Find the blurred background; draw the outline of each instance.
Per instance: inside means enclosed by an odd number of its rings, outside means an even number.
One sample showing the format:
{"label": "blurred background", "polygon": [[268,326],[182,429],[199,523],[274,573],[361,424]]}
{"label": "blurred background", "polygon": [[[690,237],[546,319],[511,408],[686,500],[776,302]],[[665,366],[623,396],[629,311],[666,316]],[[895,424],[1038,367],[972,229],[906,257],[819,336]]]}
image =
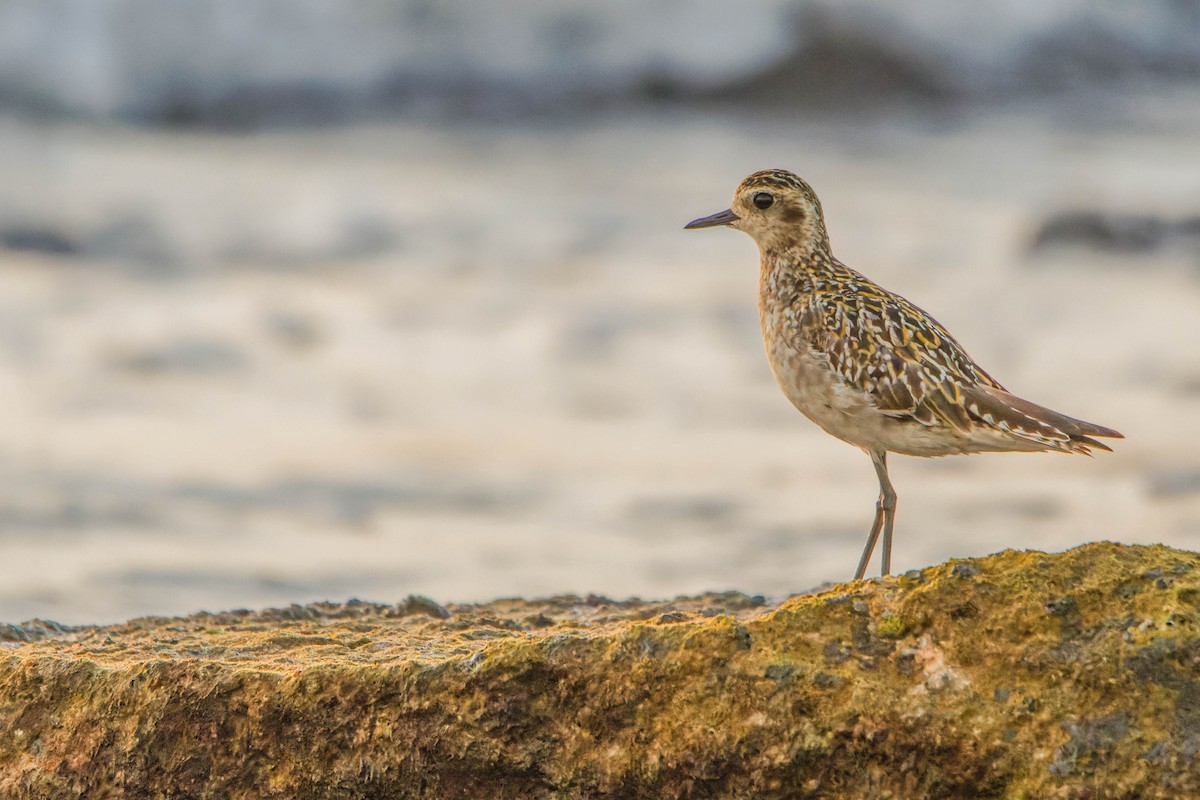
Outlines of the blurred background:
{"label": "blurred background", "polygon": [[418,592],[443,602],[567,593],[654,597],[727,589],[778,596],[850,577],[872,516],[877,484],[867,456],[819,431],[783,400],[764,362],[755,308],[757,252],[750,238],[730,230],[681,231],[685,221],[726,208],[735,185],[752,170],[783,166],[808,178],[823,199],[835,252],[849,264],[934,313],[991,373],[1016,393],[1129,436],[1098,458],[1003,454],[935,460],[895,458],[891,475],[900,495],[895,570],[1010,548],[1064,549],[1095,538],[1196,547],[1200,510],[1200,2],[1063,0],[987,3],[800,0],[568,3],[528,0],[492,4],[455,0],[0,0],[0,621],[40,617],[75,623],[352,597],[388,602]]}

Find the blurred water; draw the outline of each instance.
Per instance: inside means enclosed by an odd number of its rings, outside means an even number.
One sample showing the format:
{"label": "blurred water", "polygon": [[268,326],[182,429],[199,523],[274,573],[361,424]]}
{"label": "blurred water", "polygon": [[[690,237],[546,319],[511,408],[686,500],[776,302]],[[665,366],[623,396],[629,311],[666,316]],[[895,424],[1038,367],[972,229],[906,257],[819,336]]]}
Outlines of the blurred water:
{"label": "blurred water", "polygon": [[893,105],[911,98],[984,101],[1041,94],[1061,88],[1200,75],[1200,5],[1194,0],[1159,0],[1099,4],[1085,0],[1029,0],[976,4],[926,0],[898,4],[881,0],[747,0],[736,8],[718,0],[649,3],[621,0],[592,4],[523,0],[488,5],[468,0],[257,0],[0,0],[0,102],[43,113],[237,128],[302,121],[331,121],[382,110],[502,118],[605,104],[711,94],[799,104],[816,99],[836,108]]}
{"label": "blurred water", "polygon": [[1166,88],[956,115],[817,121],[746,110],[651,111],[484,125],[395,122],[235,136],[0,116],[0,402],[5,421],[0,439],[0,620],[41,616],[76,622],[355,596],[384,601],[419,592],[446,602],[565,592],[657,597],[730,588],[774,596],[849,577],[873,510],[876,482],[866,456],[816,430],[782,399],[764,363],[755,314],[756,248],[736,231],[682,232],[684,221],[725,208],[735,183],[755,168],[786,166],[808,177],[824,200],[835,250],[846,262],[933,312],[998,379],[1027,398],[1121,430],[1130,438],[1095,459],[1032,455],[894,461],[899,498],[896,569],[1011,547],[1058,549],[1099,538],[1194,547],[1200,530],[1200,252],[1185,239],[1131,255],[1069,245],[1031,251],[1038,227],[1055,213],[1078,208],[1185,218],[1199,212],[1200,92]]}

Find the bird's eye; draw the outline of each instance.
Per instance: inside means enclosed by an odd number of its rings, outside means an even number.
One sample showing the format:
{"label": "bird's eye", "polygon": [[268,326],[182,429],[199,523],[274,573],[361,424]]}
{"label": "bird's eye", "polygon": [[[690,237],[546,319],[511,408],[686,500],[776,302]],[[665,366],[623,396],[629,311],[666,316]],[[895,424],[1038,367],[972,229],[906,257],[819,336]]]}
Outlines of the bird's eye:
{"label": "bird's eye", "polygon": [[758,192],[753,196],[752,201],[757,208],[764,210],[770,207],[774,203],[774,198],[772,194],[765,192]]}

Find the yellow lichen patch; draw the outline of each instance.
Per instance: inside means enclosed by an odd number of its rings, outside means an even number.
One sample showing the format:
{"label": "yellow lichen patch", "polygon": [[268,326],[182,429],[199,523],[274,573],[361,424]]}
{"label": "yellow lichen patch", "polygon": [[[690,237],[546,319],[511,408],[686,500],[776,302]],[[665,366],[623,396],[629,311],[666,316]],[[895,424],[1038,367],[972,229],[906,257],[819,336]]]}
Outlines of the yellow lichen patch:
{"label": "yellow lichen patch", "polygon": [[883,638],[894,639],[902,638],[909,631],[911,627],[901,616],[894,614],[888,614],[881,618],[877,627],[878,634]]}
{"label": "yellow lichen patch", "polygon": [[774,609],[735,593],[654,603],[571,597],[444,608],[420,597],[393,606],[353,603],[130,622],[119,626],[73,630],[47,625],[11,629],[0,667],[0,783],[0,797],[120,796],[243,797],[542,797],[1113,798],[1200,796],[1200,777],[1190,765],[1200,734],[1200,556],[1172,549],[1098,543],[1060,554],[1012,551],[789,599]]}

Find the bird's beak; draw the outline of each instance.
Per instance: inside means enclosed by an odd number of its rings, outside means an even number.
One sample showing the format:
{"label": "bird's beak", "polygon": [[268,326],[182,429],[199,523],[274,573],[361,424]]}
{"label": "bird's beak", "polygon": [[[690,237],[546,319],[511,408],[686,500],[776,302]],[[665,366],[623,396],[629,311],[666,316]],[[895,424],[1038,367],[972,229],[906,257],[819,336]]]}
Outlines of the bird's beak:
{"label": "bird's beak", "polygon": [[685,225],[685,229],[694,229],[730,225],[740,219],[732,210],[728,209],[712,215],[694,220]]}

